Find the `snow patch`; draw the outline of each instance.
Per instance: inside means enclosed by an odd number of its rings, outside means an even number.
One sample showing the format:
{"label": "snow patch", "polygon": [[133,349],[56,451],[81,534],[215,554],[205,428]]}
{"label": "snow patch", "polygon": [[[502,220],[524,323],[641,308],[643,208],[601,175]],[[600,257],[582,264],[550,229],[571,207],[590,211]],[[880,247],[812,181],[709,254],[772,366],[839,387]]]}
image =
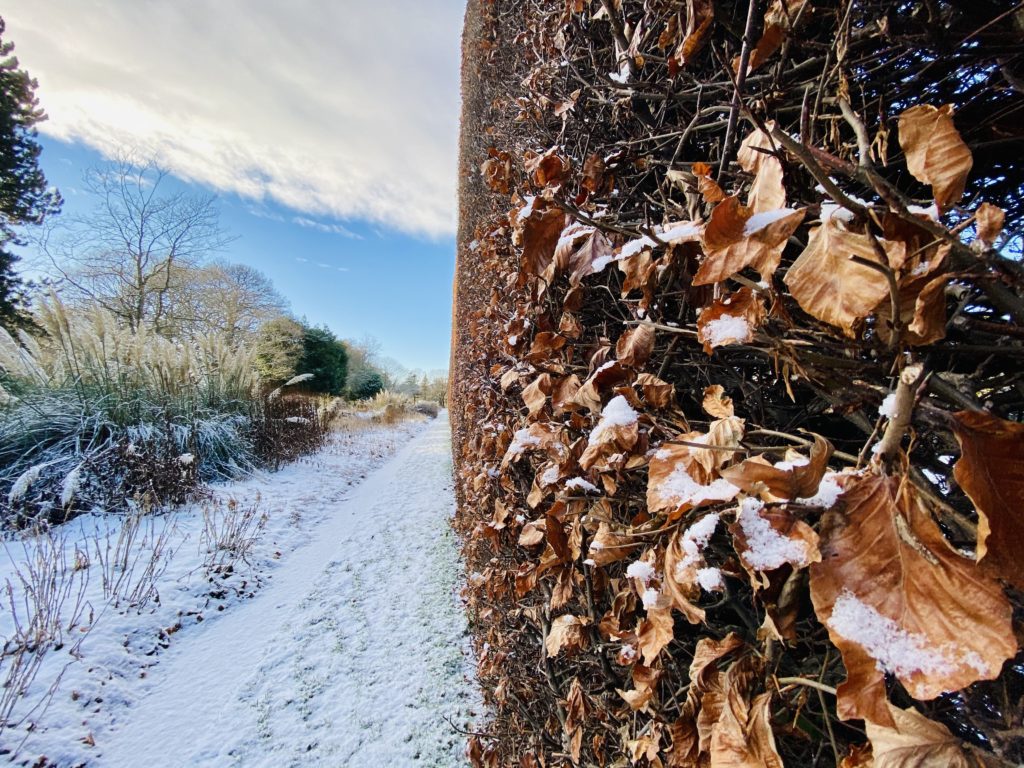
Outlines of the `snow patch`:
{"label": "snow patch", "polygon": [[715,567],[705,567],[697,570],[696,574],[698,583],[703,590],[707,592],[718,591],[724,589],[724,580],[720,569]]}
{"label": "snow patch", "polygon": [[759,513],[764,505],[758,499],[747,497],[741,503],[738,521],[746,538],[747,548],[742,554],[747,563],[757,570],[771,570],[779,567],[787,562],[802,566],[807,564],[807,551],[803,543],[781,535]]}
{"label": "snow patch", "polygon": [[604,437],[605,433],[618,426],[628,426],[637,422],[638,414],[629,404],[623,395],[617,395],[603,409],[599,423],[589,437],[588,445],[598,445]]}
{"label": "snow patch", "polygon": [[747,340],[752,336],[752,330],[747,320],[741,317],[724,314],[718,318],[710,321],[701,328],[701,338],[713,347],[722,346]]}
{"label": "snow patch", "polygon": [[580,490],[586,492],[598,493],[599,489],[593,484],[581,477],[574,477],[565,483],[565,488],[568,490]]}
{"label": "snow patch", "polygon": [[655,568],[646,561],[638,560],[628,566],[626,572],[626,577],[641,579],[646,585],[655,575]]}

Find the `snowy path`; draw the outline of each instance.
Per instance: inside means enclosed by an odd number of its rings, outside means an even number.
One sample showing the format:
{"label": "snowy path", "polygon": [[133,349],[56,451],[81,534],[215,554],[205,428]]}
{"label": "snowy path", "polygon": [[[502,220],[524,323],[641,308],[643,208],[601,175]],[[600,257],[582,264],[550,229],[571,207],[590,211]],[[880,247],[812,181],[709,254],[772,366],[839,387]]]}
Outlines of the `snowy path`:
{"label": "snowy path", "polygon": [[139,766],[448,766],[463,765],[463,738],[452,730],[445,718],[463,726],[477,701],[463,655],[465,618],[454,594],[458,571],[456,545],[447,524],[453,508],[448,424],[443,415],[339,503],[326,497],[309,502],[337,506],[318,528],[311,544],[291,554],[257,596],[170,649],[151,673],[151,689],[114,727],[94,764],[120,768]]}

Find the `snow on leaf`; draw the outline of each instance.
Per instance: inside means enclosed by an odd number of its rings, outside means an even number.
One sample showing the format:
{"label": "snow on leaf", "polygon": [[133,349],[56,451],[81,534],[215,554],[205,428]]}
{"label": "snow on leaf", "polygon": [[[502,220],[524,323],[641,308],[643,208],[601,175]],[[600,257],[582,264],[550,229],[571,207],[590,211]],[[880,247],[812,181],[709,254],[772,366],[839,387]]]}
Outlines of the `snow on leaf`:
{"label": "snow on leaf", "polygon": [[61,490],[60,503],[62,507],[66,507],[72,502],[79,490],[82,482],[85,463],[80,463],[65,476],[62,482]]}
{"label": "snow on leaf", "polygon": [[705,352],[710,355],[714,348],[736,344],[748,343],[753,340],[754,330],[762,324],[766,313],[761,302],[750,288],[744,287],[738,291],[715,300],[701,312],[697,322],[698,340],[703,344]]}
{"label": "snow on leaf", "polygon": [[[846,480],[842,511],[828,511],[822,520],[821,545],[822,561],[811,566],[811,596],[817,616],[828,628],[831,639],[842,653],[848,679],[839,687],[837,711],[841,719],[862,718],[892,727],[894,721],[886,706],[883,670],[887,665],[914,698],[925,700],[999,674],[1003,661],[1016,653],[1016,640],[1012,632],[1009,605],[998,584],[949,547],[912,485],[897,478],[852,475]],[[919,647],[946,660],[940,664],[922,652],[916,662],[910,653],[892,656],[891,646],[898,641],[904,650]],[[838,604],[839,616],[832,622]]]}
{"label": "snow on leaf", "polygon": [[689,445],[665,444],[651,458],[648,470],[647,505],[650,513],[666,511],[671,515],[676,515],[707,501],[728,501],[739,493],[738,487],[718,476],[721,466],[731,458],[742,437],[743,421],[733,416],[712,421],[707,434],[692,432],[680,436],[680,440],[713,447],[705,448]]}
{"label": "snow on leaf", "polygon": [[948,104],[938,108],[930,105],[917,105],[906,110],[899,116],[898,127],[900,145],[906,156],[908,170],[918,181],[931,186],[935,202],[943,213],[961,200],[973,162],[971,153],[953,123],[953,106]]}
{"label": "snow on leaf", "polygon": [[787,563],[799,568],[821,560],[818,544],[818,537],[808,525],[794,518],[784,511],[763,512],[764,505],[755,498],[747,497],[741,502],[736,525],[729,528],[738,541],[737,549],[744,564],[757,571],[773,570]]}
{"label": "snow on leaf", "polygon": [[1024,589],[1024,566],[1020,557],[1024,549],[1024,425],[1008,421],[980,412],[961,411],[955,414],[954,431],[961,448],[961,456],[954,467],[954,478],[974,504],[978,514],[978,525],[976,558],[995,575],[1011,583],[1019,589]]}
{"label": "snow on leaf", "polygon": [[32,466],[21,474],[17,478],[10,488],[8,495],[8,502],[11,503],[18,501],[24,497],[32,484],[38,480],[42,472],[48,464],[44,463]]}
{"label": "snow on leaf", "polygon": [[603,409],[598,424],[590,434],[587,446],[579,461],[580,466],[586,470],[592,467],[604,468],[611,455],[628,451],[636,445],[639,436],[638,415],[623,395],[616,395]]}
{"label": "snow on leaf", "polygon": [[752,209],[741,204],[736,196],[732,196],[725,199],[715,207],[702,234],[702,243],[706,254],[693,281],[693,285],[705,285],[723,281],[748,267],[756,269],[763,279],[768,279],[778,268],[782,252],[788,240],[804,218],[805,210],[782,209],[776,212],[759,212],[757,220]]}

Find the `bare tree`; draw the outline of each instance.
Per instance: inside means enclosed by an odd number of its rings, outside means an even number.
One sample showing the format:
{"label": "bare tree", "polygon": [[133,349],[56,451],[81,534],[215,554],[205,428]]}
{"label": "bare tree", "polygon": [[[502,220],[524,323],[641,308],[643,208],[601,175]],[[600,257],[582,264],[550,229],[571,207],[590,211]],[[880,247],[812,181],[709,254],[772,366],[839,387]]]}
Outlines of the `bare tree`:
{"label": "bare tree", "polygon": [[141,160],[126,153],[104,166],[87,171],[85,178],[86,189],[97,199],[97,207],[91,215],[70,217],[60,227],[57,238],[50,237],[43,246],[68,298],[95,302],[126,322],[133,329],[145,325],[161,333],[173,326],[172,296],[182,271],[198,267],[206,257],[232,241],[221,228],[214,195],[195,195],[168,189],[168,172],[151,160]]}
{"label": "bare tree", "polygon": [[269,278],[256,268],[243,264],[215,261],[197,268],[181,268],[169,295],[168,317],[174,322],[174,332],[184,335],[195,335],[201,333],[219,333],[231,346],[253,339],[262,324],[287,312],[288,303],[275,288]]}

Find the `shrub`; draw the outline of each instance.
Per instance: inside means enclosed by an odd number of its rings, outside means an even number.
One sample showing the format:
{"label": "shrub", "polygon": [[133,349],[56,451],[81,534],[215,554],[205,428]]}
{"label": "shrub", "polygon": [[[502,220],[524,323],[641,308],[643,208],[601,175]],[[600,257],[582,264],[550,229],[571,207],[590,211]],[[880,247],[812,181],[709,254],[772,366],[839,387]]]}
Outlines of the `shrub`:
{"label": "shrub", "polygon": [[343,343],[326,327],[307,327],[304,332],[303,341],[303,351],[296,364],[295,372],[301,374],[312,374],[308,386],[312,391],[334,395],[343,394],[347,371],[347,354]]}
{"label": "shrub", "polygon": [[378,372],[368,369],[363,369],[358,371],[351,377],[348,385],[350,398],[361,400],[371,398],[384,390],[385,386],[383,378]]}

